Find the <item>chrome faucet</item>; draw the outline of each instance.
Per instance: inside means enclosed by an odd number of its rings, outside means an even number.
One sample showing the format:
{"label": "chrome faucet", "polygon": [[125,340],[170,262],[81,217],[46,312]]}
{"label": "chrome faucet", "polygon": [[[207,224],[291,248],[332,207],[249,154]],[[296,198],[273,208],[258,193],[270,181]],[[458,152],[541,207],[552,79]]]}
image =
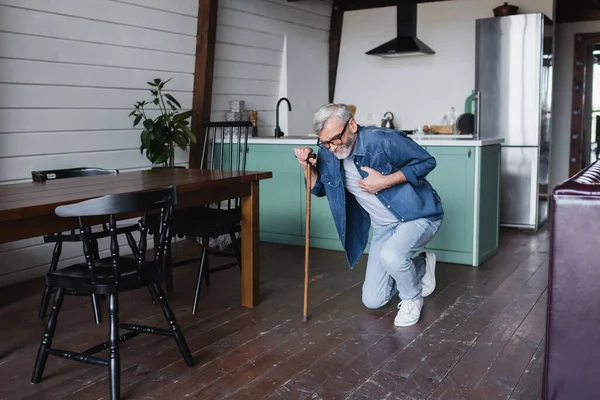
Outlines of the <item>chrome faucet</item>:
{"label": "chrome faucet", "polygon": [[287,102],[288,106],[288,111],[291,111],[292,109],[291,105],[288,99],[284,97],[283,97],[278,100],[276,108],[276,119],[275,136],[276,138],[281,137],[285,134],[284,133],[280,128],[279,123],[279,107],[281,102],[283,101]]}

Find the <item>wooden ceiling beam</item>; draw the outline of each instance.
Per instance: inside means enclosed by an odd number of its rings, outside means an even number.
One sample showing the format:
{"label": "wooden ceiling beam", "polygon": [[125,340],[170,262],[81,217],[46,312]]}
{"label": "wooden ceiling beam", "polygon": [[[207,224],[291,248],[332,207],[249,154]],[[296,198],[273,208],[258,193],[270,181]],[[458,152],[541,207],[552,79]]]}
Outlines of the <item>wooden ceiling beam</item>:
{"label": "wooden ceiling beam", "polygon": [[348,11],[384,7],[395,6],[398,4],[398,0],[338,0],[334,2],[334,7],[339,7],[343,12]]}
{"label": "wooden ceiling beam", "polygon": [[333,5],[330,25],[329,40],[329,101],[331,104],[334,100],[335,87],[336,81],[340,46],[341,42],[343,19],[343,15],[344,11],[339,7]]}
{"label": "wooden ceiling beam", "polygon": [[[400,2],[399,0],[334,0],[334,6],[338,6],[344,11],[350,11],[366,9],[385,7],[393,6],[397,6]],[[449,0],[416,0],[417,3],[423,3],[445,1],[451,1]]]}
{"label": "wooden ceiling beam", "polygon": [[557,23],[588,21],[600,20],[600,1],[596,0],[580,0],[576,1],[570,0],[556,0],[556,17]]}
{"label": "wooden ceiling beam", "polygon": [[192,123],[191,128],[197,138],[197,143],[190,146],[190,155],[189,164],[190,168],[202,168],[201,163],[204,147],[204,124],[210,121],[215,51],[216,40],[218,0],[199,0],[197,24],[197,35],[192,109],[193,109]]}

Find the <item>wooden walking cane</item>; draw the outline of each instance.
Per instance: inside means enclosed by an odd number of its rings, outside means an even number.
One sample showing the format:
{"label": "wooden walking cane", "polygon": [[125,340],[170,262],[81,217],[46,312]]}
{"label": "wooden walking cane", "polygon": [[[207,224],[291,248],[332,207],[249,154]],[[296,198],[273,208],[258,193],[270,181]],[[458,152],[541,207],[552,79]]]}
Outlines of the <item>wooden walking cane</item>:
{"label": "wooden walking cane", "polygon": [[304,288],[304,301],[303,322],[308,322],[308,294],[309,272],[309,260],[310,238],[310,223],[311,201],[311,181],[310,158],[316,159],[315,153],[311,153],[308,157],[306,161],[308,168],[308,172],[306,178],[306,207],[305,250],[305,265]]}

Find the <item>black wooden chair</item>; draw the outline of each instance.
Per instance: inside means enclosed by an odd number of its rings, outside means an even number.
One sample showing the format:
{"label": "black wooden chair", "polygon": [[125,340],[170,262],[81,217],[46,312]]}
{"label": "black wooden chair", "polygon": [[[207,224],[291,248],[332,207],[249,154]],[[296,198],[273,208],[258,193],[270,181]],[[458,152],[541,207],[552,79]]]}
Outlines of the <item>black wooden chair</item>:
{"label": "black wooden chair", "polygon": [[[116,175],[120,171],[113,169],[107,169],[84,167],[74,168],[37,171],[31,171],[33,182],[45,182],[51,180],[99,175]],[[49,271],[50,272],[56,271],[64,242],[80,242],[82,237],[73,230],[69,232],[60,232],[43,236],[44,243],[55,243]],[[98,239],[109,237],[109,231],[104,223],[101,230],[94,230],[89,226],[88,231],[91,235],[91,241],[92,251],[94,259],[99,259]],[[118,234],[125,234],[130,247],[134,255],[138,253],[132,232],[140,230],[138,224],[129,224],[131,225],[120,226],[116,229]],[[43,293],[38,315],[38,319],[44,319],[46,315],[51,295],[50,287],[46,286]],[[102,322],[101,310],[98,297],[92,294],[92,302],[95,320],[97,324]]]}
{"label": "black wooden chair", "polygon": [[[110,195],[73,204],[58,207],[54,212],[60,217],[78,218],[80,227],[79,232],[83,246],[86,262],[49,272],[46,277],[47,286],[56,289],[53,305],[38,352],[32,377],[32,384],[40,383],[49,354],[55,356],[109,368],[110,398],[115,400],[120,398],[120,361],[119,344],[142,333],[169,336],[173,337],[188,367],[195,365],[184,336],[166,299],[160,284],[166,265],[166,248],[171,236],[171,219],[177,200],[177,192],[173,186],[159,190],[144,192]],[[66,291],[73,291],[78,294],[95,295],[104,294],[109,296],[109,340],[82,352],[76,352],[52,348],[52,341],[62,303]],[[148,286],[162,309],[170,329],[163,329],[147,326],[119,323],[119,293],[133,290]],[[137,255],[133,257],[120,257],[116,220],[116,215],[124,213],[143,213]],[[111,257],[95,260],[93,256],[92,236],[84,219],[93,216],[110,216],[109,226]],[[146,260],[147,238],[147,229],[146,222],[148,214],[153,212],[159,215],[158,245],[154,250],[153,260]],[[106,349],[109,349],[109,357],[105,359],[93,355]],[[119,329],[129,331],[121,335]]]}
{"label": "black wooden chair", "polygon": [[[236,266],[241,267],[241,242],[236,235],[241,231],[241,198],[233,198],[221,202],[198,207],[189,208],[175,211],[173,218],[173,234],[182,237],[186,236],[200,238],[202,242],[202,250],[199,258],[183,260],[171,265],[175,267],[199,261],[192,312],[197,313],[200,290],[204,279],[206,286],[210,285],[209,274]],[[245,171],[246,166],[247,140],[253,126],[250,121],[240,121],[236,122],[210,122],[205,124],[203,153],[201,161],[202,168],[222,170]],[[232,251],[221,251],[209,249],[209,242],[211,238],[217,238],[222,235],[228,235],[231,241]],[[233,262],[209,269],[209,254],[234,258]]]}

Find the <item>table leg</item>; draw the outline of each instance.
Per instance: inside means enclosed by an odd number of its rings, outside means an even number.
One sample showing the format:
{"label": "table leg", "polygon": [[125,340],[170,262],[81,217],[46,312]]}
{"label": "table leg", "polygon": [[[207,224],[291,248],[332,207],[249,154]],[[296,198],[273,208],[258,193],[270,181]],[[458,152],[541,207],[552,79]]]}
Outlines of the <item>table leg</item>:
{"label": "table leg", "polygon": [[[167,263],[167,270],[164,278],[161,283],[164,294],[173,292],[173,271],[171,249],[169,245],[167,248],[168,252],[167,257],[168,262]],[[154,246],[154,250],[159,246],[159,240],[158,233],[154,233],[153,236]]]}
{"label": "table leg", "polygon": [[259,296],[259,191],[259,181],[254,181],[250,183],[251,187],[250,195],[242,198],[241,208],[242,214],[241,254],[242,258],[241,275],[241,283],[242,305],[246,307],[253,307],[258,304]]}

